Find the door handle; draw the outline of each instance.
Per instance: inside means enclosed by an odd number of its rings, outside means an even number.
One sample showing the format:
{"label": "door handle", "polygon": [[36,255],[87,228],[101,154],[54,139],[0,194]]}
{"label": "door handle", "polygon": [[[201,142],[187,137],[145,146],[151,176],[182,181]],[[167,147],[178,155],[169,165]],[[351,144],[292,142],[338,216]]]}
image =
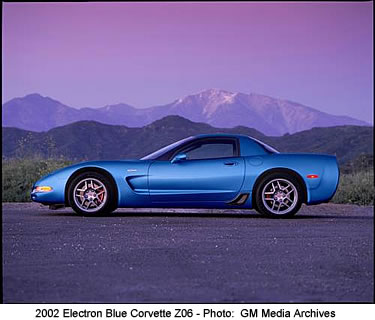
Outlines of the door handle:
{"label": "door handle", "polygon": [[230,161],[232,162],[224,162],[224,165],[229,166],[234,166],[238,164],[238,162],[234,161]]}

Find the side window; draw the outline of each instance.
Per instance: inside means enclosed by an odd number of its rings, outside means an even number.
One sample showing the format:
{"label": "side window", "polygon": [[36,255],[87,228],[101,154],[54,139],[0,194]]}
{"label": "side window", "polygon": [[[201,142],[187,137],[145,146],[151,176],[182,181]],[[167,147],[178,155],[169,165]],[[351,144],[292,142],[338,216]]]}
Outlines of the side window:
{"label": "side window", "polygon": [[191,147],[182,151],[182,152],[186,153],[188,160],[198,160],[202,159],[221,158],[232,157],[236,155],[235,150],[235,143],[232,141],[222,141],[218,142],[210,142],[198,144]]}

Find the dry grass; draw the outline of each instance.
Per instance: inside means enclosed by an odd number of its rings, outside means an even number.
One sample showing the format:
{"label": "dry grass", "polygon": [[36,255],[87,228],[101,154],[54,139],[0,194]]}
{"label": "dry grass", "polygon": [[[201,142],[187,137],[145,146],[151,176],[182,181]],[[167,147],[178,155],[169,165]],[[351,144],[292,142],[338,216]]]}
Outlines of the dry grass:
{"label": "dry grass", "polygon": [[11,160],[2,160],[2,202],[21,202],[30,201],[30,193],[32,186],[37,180],[51,172],[70,164],[71,162],[65,160],[43,159],[13,159]]}
{"label": "dry grass", "polygon": [[337,203],[346,203],[362,205],[374,205],[374,173],[373,168],[364,171],[354,172],[341,175],[338,189],[332,201],[332,202]]}

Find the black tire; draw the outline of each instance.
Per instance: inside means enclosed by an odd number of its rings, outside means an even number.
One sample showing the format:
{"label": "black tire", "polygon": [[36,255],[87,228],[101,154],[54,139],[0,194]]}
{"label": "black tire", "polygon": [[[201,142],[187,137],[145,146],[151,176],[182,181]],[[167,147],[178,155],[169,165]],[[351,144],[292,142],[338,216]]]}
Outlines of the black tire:
{"label": "black tire", "polygon": [[[96,172],[89,171],[81,174],[74,178],[70,183],[68,187],[68,198],[69,204],[76,213],[87,216],[95,216],[108,214],[112,212],[117,209],[116,196],[116,192],[115,187],[109,179],[104,175],[100,173]],[[91,198],[83,201],[84,205],[82,207],[80,203],[85,197],[85,192],[82,191],[83,196],[74,198],[74,190],[84,183],[84,181],[88,181],[86,187],[87,185],[87,191],[92,193],[88,195],[96,198],[92,202],[92,204],[87,203]],[[97,187],[100,186],[100,182],[103,186],[102,189],[99,188],[98,192],[93,190],[89,190],[90,183],[90,179],[92,179],[91,186]],[[100,196],[101,191],[104,191],[104,195],[101,202],[99,202]],[[83,207],[87,206],[89,204],[89,208],[84,209]]]}
{"label": "black tire", "polygon": [[[297,178],[291,174],[284,172],[274,172],[262,178],[257,185],[255,192],[255,207],[258,212],[268,217],[277,218],[286,218],[294,216],[299,210],[304,200],[304,192],[303,187]],[[290,187],[286,187],[289,183]],[[268,192],[267,196],[264,192]],[[279,188],[277,181],[280,184]]]}

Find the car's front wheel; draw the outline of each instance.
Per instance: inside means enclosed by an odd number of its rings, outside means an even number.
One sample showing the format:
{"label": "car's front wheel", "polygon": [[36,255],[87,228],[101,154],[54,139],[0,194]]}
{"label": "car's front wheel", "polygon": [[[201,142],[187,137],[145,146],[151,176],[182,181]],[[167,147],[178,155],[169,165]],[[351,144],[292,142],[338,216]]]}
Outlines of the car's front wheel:
{"label": "car's front wheel", "polygon": [[256,196],[256,206],[259,212],[270,217],[279,217],[279,218],[292,216],[297,213],[301,206],[303,201],[303,190],[299,181],[291,174],[282,172],[276,172],[262,178],[257,188],[255,198]]}
{"label": "car's front wheel", "polygon": [[103,174],[96,172],[86,172],[79,175],[72,180],[68,188],[69,202],[70,205],[76,213],[86,215],[100,215],[109,213],[116,209],[114,188],[110,180]]}

